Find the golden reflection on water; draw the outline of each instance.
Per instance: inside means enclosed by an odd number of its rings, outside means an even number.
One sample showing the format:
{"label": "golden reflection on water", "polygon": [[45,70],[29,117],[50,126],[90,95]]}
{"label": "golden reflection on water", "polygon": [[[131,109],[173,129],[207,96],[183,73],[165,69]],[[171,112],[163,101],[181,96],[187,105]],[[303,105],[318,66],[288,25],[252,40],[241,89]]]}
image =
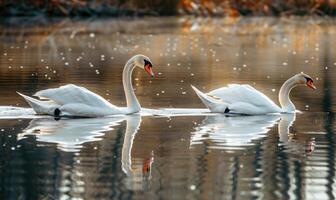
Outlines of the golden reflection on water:
{"label": "golden reflection on water", "polygon": [[127,199],[133,198],[230,199],[249,199],[253,198],[276,199],[325,199],[335,197],[335,161],[334,114],[334,83],[336,60],[334,47],[336,26],[332,19],[314,18],[221,18],[214,19],[188,18],[141,18],[136,20],[126,19],[112,19],[88,21],[78,21],[64,20],[44,25],[1,27],[0,62],[0,104],[28,106],[14,91],[31,94],[41,89],[72,83],[84,86],[119,106],[126,106],[121,79],[122,68],[127,59],[138,52],[151,57],[158,78],[151,80],[141,70],[136,70],[133,76],[136,93],[143,107],[204,107],[190,88],[190,83],[205,91],[231,83],[250,84],[277,102],[277,94],[282,83],[293,74],[303,71],[311,75],[315,80],[318,90],[312,91],[307,88],[298,88],[292,91],[292,99],[298,109],[305,112],[294,116],[264,116],[232,118],[220,115],[209,116],[141,117],[114,119],[62,119],[56,122],[53,118],[44,119],[0,120],[2,153],[0,167],[1,186],[0,198],[58,198],[99,199],[104,198]]}

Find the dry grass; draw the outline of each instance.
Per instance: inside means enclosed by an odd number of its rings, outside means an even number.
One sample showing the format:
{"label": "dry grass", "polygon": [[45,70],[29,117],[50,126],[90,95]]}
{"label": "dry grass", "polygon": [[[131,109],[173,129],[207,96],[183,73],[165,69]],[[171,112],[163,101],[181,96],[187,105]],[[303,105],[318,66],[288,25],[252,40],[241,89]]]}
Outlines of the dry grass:
{"label": "dry grass", "polygon": [[107,16],[134,15],[165,15],[186,14],[210,16],[237,16],[242,15],[265,16],[296,15],[336,15],[336,0],[6,0],[0,2],[0,12],[4,16],[35,16],[39,15],[50,16]]}

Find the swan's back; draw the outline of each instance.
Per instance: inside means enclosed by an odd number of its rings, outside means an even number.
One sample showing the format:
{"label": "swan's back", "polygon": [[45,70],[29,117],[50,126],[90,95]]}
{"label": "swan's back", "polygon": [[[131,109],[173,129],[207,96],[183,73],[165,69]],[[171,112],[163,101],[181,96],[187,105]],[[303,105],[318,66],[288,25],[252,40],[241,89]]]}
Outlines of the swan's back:
{"label": "swan's back", "polygon": [[251,86],[246,84],[241,85],[239,84],[230,84],[226,87],[223,87],[212,91],[207,94],[220,98],[221,98],[221,100],[229,104],[240,103],[247,103],[252,105],[256,107],[258,107],[275,112],[281,112],[281,109],[270,99],[268,97]]}
{"label": "swan's back", "polygon": [[110,103],[100,96],[94,93],[83,87],[78,86],[71,84],[67,84],[69,85],[62,86],[58,88],[47,89],[38,92],[33,95],[41,98],[46,98],[52,100],[58,104],[60,105],[71,104],[82,104],[102,108],[106,107],[111,108],[115,108],[115,106]]}

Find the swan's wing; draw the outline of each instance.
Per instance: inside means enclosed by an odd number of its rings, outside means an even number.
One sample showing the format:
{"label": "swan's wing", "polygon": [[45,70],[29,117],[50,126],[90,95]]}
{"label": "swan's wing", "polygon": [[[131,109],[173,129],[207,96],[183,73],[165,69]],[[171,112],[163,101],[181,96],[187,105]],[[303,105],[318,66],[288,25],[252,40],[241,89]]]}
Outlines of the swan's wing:
{"label": "swan's wing", "polygon": [[223,87],[212,91],[207,94],[221,98],[224,102],[231,104],[239,102],[247,103],[257,107],[262,107],[276,110],[277,111],[281,111],[281,109],[270,99],[268,97],[251,86],[246,84],[242,85],[238,84],[231,84],[226,87]]}
{"label": "swan's wing", "polygon": [[52,100],[58,104],[63,105],[67,104],[76,103],[100,107],[116,107],[110,103],[100,96],[94,93],[83,87],[78,86],[71,84],[67,84],[69,85],[62,86],[58,88],[56,88],[48,89],[37,92],[34,96],[36,96],[40,98],[46,98]]}

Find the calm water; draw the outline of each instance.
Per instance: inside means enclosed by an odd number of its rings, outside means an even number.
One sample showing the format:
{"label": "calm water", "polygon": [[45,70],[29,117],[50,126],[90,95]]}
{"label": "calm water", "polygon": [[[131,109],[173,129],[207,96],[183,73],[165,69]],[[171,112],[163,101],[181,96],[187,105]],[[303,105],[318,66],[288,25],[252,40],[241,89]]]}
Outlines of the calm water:
{"label": "calm water", "polygon": [[303,71],[314,78],[318,90],[313,91],[306,87],[297,88],[292,91],[292,98],[297,108],[304,112],[293,115],[253,116],[196,115],[192,116],[143,116],[137,115],[90,119],[62,119],[58,121],[48,117],[0,119],[0,199],[224,199],[335,199],[335,116],[336,106],[333,102],[336,82],[336,24],[333,19],[285,18],[198,19],[194,18],[144,18],[136,20],[126,19],[117,19],[85,21],[58,20],[54,22],[32,23],[27,20],[21,20],[20,26],[9,24],[0,26],[0,105],[27,106],[23,99],[17,95],[16,91],[31,95],[39,90],[71,83],[84,86],[119,106],[126,106],[121,79],[123,66],[129,57],[137,53],[148,55],[152,60],[157,78],[151,79],[139,69],[133,73],[134,86],[140,103],[147,108],[203,108],[202,104],[190,88],[192,84],[206,91],[231,83],[250,84],[277,102],[277,95],[282,83],[294,74]]}

